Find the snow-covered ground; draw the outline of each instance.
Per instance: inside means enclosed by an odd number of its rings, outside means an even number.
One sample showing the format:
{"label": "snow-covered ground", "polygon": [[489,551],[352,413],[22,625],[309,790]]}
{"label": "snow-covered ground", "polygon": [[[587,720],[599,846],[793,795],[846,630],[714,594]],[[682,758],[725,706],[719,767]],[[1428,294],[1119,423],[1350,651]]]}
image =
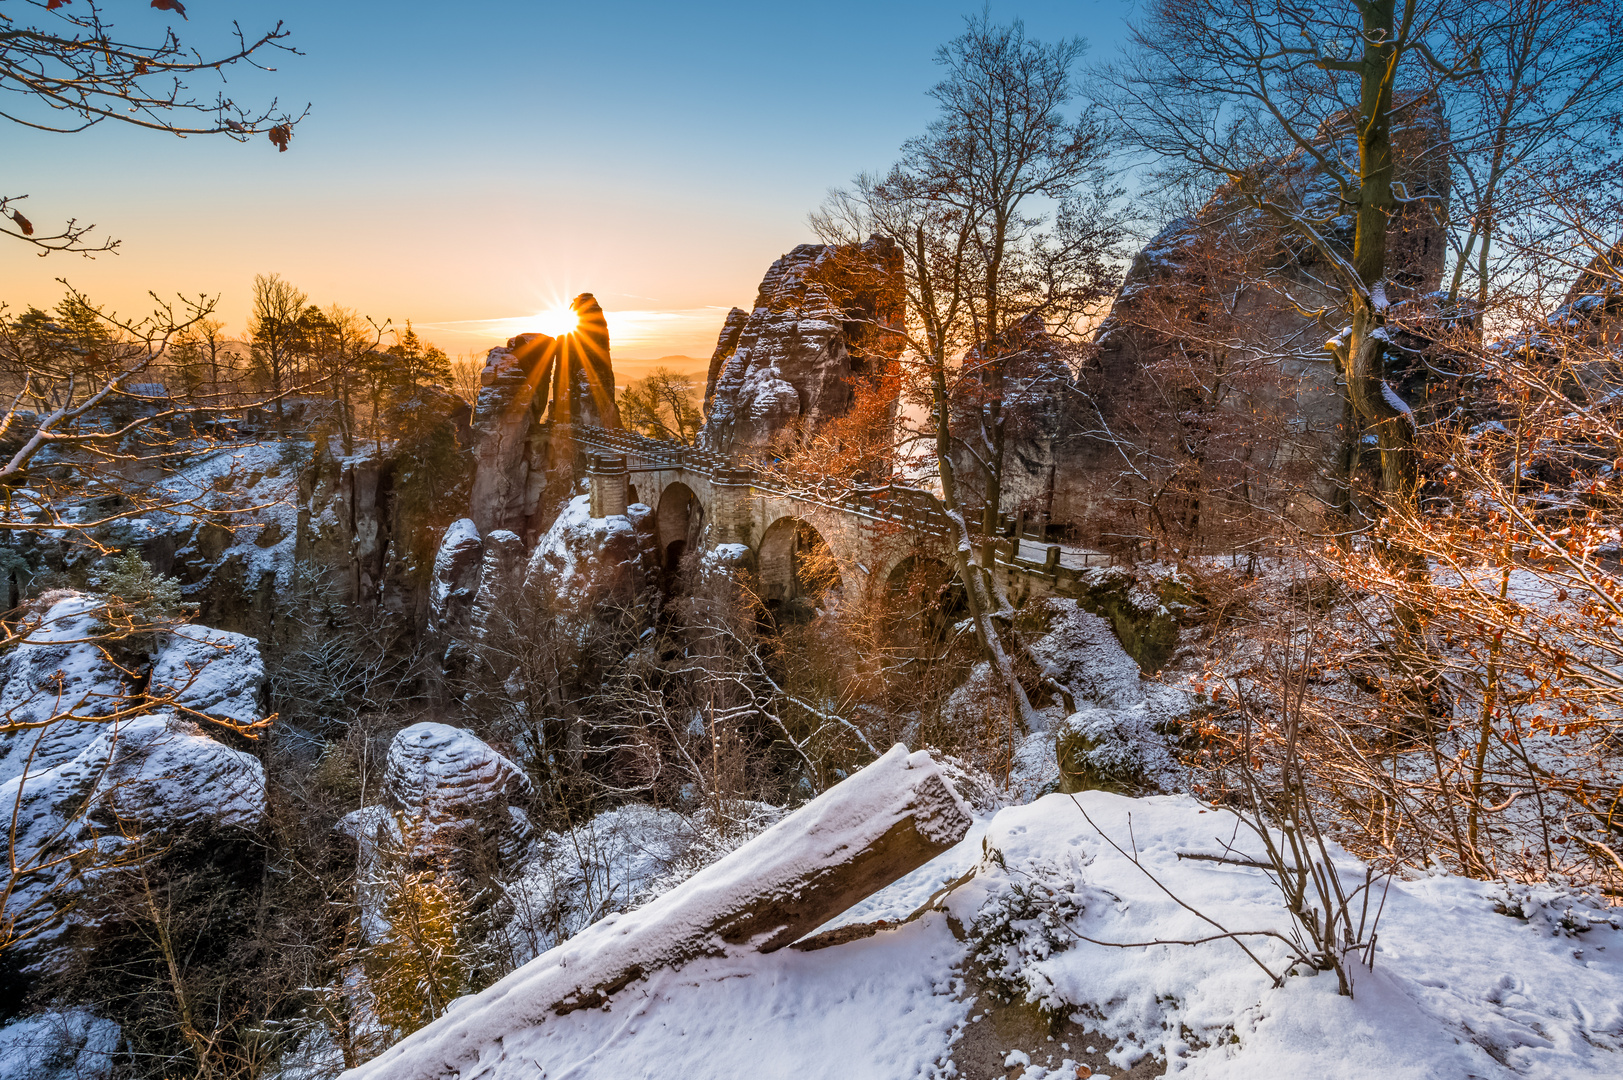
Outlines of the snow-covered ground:
{"label": "snow-covered ground", "polygon": [[[787,949],[764,955],[743,946],[632,982],[601,1007],[554,1015],[539,1002],[525,1006],[526,968],[495,989],[457,1003],[437,1027],[476,1038],[460,1075],[471,1080],[657,1077],[877,1080],[968,1076],[960,1052],[992,1004],[982,987],[989,967],[1031,1003],[1083,1027],[1097,1047],[1095,1076],[1120,1076],[1131,1067],[1187,1077],[1433,1078],[1438,1077],[1611,1077],[1623,1067],[1623,940],[1616,911],[1552,892],[1507,894],[1502,886],[1445,876],[1393,882],[1383,898],[1373,970],[1353,965],[1354,997],[1339,996],[1333,973],[1272,979],[1229,938],[1198,945],[1138,943],[1201,938],[1236,932],[1261,963],[1282,976],[1291,966],[1287,945],[1261,932],[1292,930],[1278,890],[1263,870],[1178,856],[1219,853],[1237,832],[1234,818],[1182,795],[1137,799],[1092,791],[1078,796],[1051,795],[982,820],[959,845],[834,922],[893,921],[871,936],[810,952]],[[996,1051],[1028,1080],[1074,1076],[1084,1048],[1040,1039]],[[572,942],[614,948],[614,919]],[[961,882],[933,910],[899,922],[954,880]],[[1335,853],[1347,881],[1365,879],[1358,862]],[[389,1075],[411,1072],[410,1054],[395,1058]],[[534,960],[532,968],[559,963],[558,952]]]}

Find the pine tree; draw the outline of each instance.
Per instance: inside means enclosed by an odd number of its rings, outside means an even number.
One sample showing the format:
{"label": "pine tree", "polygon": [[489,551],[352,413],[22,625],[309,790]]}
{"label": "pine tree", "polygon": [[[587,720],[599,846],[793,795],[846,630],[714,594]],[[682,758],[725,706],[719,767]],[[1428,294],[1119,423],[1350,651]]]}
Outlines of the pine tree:
{"label": "pine tree", "polygon": [[386,861],[381,908],[386,929],[365,951],[364,965],[378,1021],[404,1035],[441,1016],[451,1001],[471,990],[472,950],[466,936],[471,913],[444,856],[420,824],[401,821],[399,849]]}

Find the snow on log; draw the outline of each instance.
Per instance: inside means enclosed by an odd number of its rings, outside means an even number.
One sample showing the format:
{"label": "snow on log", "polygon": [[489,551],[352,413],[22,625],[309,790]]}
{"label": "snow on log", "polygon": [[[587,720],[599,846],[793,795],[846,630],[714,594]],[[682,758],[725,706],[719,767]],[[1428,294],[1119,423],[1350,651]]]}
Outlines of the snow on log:
{"label": "snow on log", "polygon": [[971,827],[970,813],[929,755],[899,746],[695,876],[634,912],[608,916],[475,996],[457,1001],[446,1015],[396,1044],[377,1058],[344,1074],[347,1080],[443,1080],[475,1073],[490,1054],[500,1055],[500,1040],[543,1022],[548,1015],[606,1005],[609,995],[655,970],[738,949],[770,951],[786,946],[867,896],[898,879],[955,845]]}

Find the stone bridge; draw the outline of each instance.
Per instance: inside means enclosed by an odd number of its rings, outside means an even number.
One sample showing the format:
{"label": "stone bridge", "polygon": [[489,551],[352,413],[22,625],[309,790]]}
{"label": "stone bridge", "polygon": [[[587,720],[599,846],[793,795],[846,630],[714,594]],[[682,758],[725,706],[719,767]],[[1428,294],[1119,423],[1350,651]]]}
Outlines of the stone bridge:
{"label": "stone bridge", "polygon": [[[623,513],[632,502],[653,508],[662,559],[670,566],[689,548],[737,545],[739,558],[755,567],[767,603],[786,602],[804,592],[801,556],[823,544],[834,560],[842,588],[865,592],[896,585],[915,569],[950,578],[949,522],[941,502],[932,492],[894,484],[871,488],[852,488],[833,497],[783,487],[714,453],[617,429],[575,425],[553,430],[554,439],[572,439],[585,460],[594,518]],[[1032,595],[1070,595],[1085,567],[1102,564],[1106,558],[1089,550],[1045,543],[1029,536],[1016,522],[1009,537],[998,542],[998,572],[1017,603]]]}

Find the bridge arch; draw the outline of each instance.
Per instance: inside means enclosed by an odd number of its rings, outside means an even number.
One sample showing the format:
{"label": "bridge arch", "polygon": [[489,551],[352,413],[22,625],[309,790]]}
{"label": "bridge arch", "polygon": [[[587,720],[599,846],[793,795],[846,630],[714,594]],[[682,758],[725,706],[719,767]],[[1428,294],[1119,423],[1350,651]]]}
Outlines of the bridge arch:
{"label": "bridge arch", "polygon": [[826,540],[813,525],[799,517],[785,516],[777,519],[763,532],[757,555],[762,600],[770,610],[809,610],[838,595],[843,585],[838,563]]}
{"label": "bridge arch", "polygon": [[661,559],[667,568],[675,567],[685,553],[689,545],[699,536],[703,526],[705,514],[704,506],[691,488],[681,481],[673,481],[660,492],[656,509],[656,531]]}

